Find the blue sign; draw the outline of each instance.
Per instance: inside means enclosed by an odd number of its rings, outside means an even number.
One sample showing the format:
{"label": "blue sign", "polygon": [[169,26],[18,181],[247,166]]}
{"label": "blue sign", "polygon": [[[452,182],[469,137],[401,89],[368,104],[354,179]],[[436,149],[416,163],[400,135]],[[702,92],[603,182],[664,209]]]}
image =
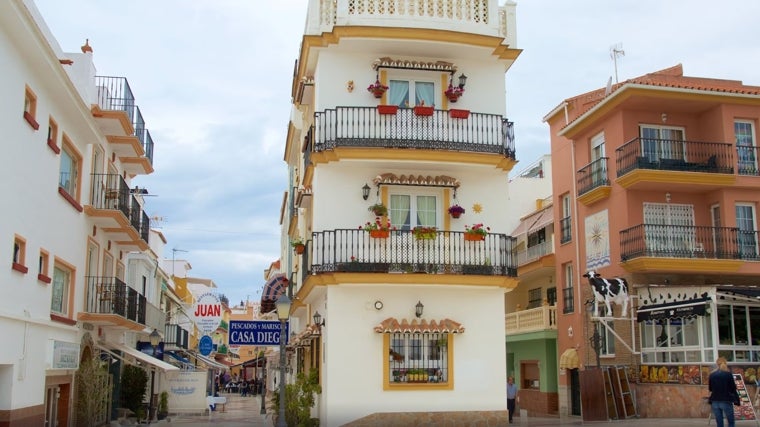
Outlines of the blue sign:
{"label": "blue sign", "polygon": [[[229,321],[229,345],[277,346],[280,344],[280,321]],[[285,339],[287,344],[289,330],[289,322],[285,323]]]}
{"label": "blue sign", "polygon": [[205,335],[200,338],[198,346],[200,352],[204,356],[208,356],[211,352],[213,348],[213,342],[210,336]]}

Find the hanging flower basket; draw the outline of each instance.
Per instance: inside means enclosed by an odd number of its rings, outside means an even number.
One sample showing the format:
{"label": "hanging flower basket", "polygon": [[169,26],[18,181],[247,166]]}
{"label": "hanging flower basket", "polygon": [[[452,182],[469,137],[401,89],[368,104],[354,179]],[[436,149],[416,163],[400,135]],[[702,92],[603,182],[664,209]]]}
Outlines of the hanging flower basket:
{"label": "hanging flower basket", "polygon": [[464,236],[464,240],[467,241],[482,241],[485,239],[485,235],[483,235],[475,233],[465,233]]}
{"label": "hanging flower basket", "polygon": [[450,109],[449,112],[451,118],[463,118],[465,119],[469,117],[470,111],[471,110],[455,109]]}
{"label": "hanging flower basket", "polygon": [[395,115],[397,112],[399,107],[396,105],[378,105],[377,108],[378,113],[382,115]]}
{"label": "hanging flower basket", "polygon": [[384,85],[377,79],[375,83],[371,84],[367,87],[367,90],[373,94],[375,98],[381,98],[386,91],[388,90],[388,86]]}
{"label": "hanging flower basket", "polygon": [[448,210],[449,214],[454,218],[458,218],[463,214],[465,213],[465,209],[459,205],[457,204],[453,204],[455,205],[450,206]]}
{"label": "hanging flower basket", "polygon": [[303,244],[297,244],[293,246],[295,253],[300,255],[301,253],[302,255],[305,249],[305,245]]}
{"label": "hanging flower basket", "polygon": [[415,115],[420,116],[432,116],[434,111],[434,107],[430,106],[416,106],[415,105],[414,110]]}
{"label": "hanging flower basket", "polygon": [[459,98],[462,95],[452,94],[447,94],[447,99],[452,103],[456,103]]}
{"label": "hanging flower basket", "polygon": [[390,230],[370,230],[369,233],[371,238],[377,238],[384,239],[388,238],[390,234]]}

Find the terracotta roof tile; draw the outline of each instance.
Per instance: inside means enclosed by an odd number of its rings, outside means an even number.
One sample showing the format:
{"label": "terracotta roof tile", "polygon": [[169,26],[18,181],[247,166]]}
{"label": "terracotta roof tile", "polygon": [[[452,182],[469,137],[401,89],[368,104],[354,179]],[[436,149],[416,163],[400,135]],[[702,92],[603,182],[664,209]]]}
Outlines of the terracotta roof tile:
{"label": "terracotta roof tile", "polygon": [[412,319],[411,322],[407,319],[403,319],[399,322],[396,318],[390,318],[386,319],[373,328],[376,333],[463,333],[466,329],[459,323],[447,318],[438,321],[434,320],[420,319]]}

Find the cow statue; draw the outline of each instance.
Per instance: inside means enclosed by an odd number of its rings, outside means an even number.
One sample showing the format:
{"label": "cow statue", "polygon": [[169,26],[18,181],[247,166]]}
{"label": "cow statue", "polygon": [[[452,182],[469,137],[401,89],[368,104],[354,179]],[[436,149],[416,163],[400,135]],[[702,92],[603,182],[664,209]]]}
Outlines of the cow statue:
{"label": "cow statue", "polygon": [[582,277],[587,277],[592,288],[595,298],[594,313],[594,317],[598,317],[599,302],[604,302],[606,309],[606,317],[612,317],[613,313],[610,303],[614,303],[618,305],[622,305],[622,316],[626,317],[629,298],[628,285],[624,278],[603,279],[600,274],[593,271],[589,271]]}

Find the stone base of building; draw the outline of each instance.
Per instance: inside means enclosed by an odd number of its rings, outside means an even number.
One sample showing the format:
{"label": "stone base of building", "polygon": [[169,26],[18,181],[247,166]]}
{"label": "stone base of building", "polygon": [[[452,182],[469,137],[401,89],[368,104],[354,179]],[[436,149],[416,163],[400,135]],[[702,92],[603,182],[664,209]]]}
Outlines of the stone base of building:
{"label": "stone base of building", "polygon": [[423,427],[436,427],[446,425],[466,425],[472,427],[498,427],[505,426],[508,419],[508,412],[504,411],[479,411],[423,412],[385,413],[375,413],[343,425],[343,427],[406,427],[410,426]]}
{"label": "stone base of building", "polygon": [[635,388],[637,409],[641,418],[707,418],[710,410],[703,397],[710,396],[706,385],[637,384]]}
{"label": "stone base of building", "polygon": [[38,405],[25,408],[21,408],[10,410],[0,410],[0,427],[16,427],[37,426],[41,426],[45,425],[45,420],[44,405]]}
{"label": "stone base of building", "polygon": [[520,403],[517,405],[519,409],[527,410],[529,416],[556,416],[559,412],[559,397],[558,393],[543,392],[536,390],[523,389],[519,391]]}

